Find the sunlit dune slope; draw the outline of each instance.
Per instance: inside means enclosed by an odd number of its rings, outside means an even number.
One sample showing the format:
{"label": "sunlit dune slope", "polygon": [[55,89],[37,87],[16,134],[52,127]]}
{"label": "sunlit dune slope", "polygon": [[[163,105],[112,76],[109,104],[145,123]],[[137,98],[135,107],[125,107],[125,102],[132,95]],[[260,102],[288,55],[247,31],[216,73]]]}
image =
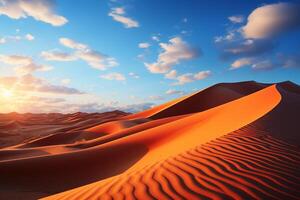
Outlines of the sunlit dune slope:
{"label": "sunlit dune slope", "polygon": [[[32,199],[48,196],[47,199],[191,199],[254,199],[296,199],[300,195],[297,189],[300,185],[300,171],[298,167],[300,163],[299,140],[297,133],[297,120],[290,118],[296,116],[300,105],[299,86],[289,82],[285,82],[272,85],[250,81],[248,82],[218,84],[196,93],[172,101],[137,114],[117,117],[113,122],[109,117],[108,122],[104,120],[97,125],[89,126],[85,123],[85,128],[80,130],[78,137],[75,132],[61,132],[31,140],[25,143],[0,150],[0,198],[9,199]],[[77,120],[76,116],[70,120]]]}

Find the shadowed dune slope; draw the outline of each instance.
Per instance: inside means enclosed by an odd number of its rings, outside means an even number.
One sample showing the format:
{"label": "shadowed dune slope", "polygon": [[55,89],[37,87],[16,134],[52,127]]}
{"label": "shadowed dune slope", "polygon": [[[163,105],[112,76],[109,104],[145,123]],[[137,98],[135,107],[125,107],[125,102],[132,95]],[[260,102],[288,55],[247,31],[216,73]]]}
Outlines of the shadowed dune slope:
{"label": "shadowed dune slope", "polygon": [[282,100],[277,107],[276,107],[269,113],[263,117],[260,121],[260,126],[269,132],[272,136],[276,137],[285,141],[296,145],[300,148],[300,131],[299,124],[300,120],[299,116],[300,110],[300,87],[292,82],[284,82],[277,84],[277,88],[282,96]]}

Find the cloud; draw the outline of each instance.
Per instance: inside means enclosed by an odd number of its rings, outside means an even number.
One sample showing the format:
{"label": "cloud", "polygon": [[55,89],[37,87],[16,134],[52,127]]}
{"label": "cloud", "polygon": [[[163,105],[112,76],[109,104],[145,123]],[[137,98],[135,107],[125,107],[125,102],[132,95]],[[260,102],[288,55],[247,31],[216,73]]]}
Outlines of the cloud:
{"label": "cloud", "polygon": [[149,99],[152,101],[159,101],[165,99],[161,96],[157,95],[152,95],[154,96],[149,96]]}
{"label": "cloud", "polygon": [[230,70],[231,68],[231,70],[240,68],[245,66],[250,65],[253,63],[253,59],[251,58],[242,58],[235,60],[231,65]]}
{"label": "cloud", "polygon": [[227,18],[233,23],[242,23],[244,21],[244,17],[241,15],[233,15],[235,16],[231,16]]}
{"label": "cloud", "polygon": [[147,103],[142,103],[134,104],[126,105],[121,107],[117,107],[118,110],[121,110],[125,112],[134,113],[149,109],[150,108],[154,106],[155,105],[154,103],[150,103],[146,102]]}
{"label": "cloud", "polygon": [[128,75],[136,79],[139,79],[140,77],[140,76],[132,72],[131,71]]}
{"label": "cloud", "polygon": [[214,42],[217,43],[223,42],[225,41],[229,42],[234,40],[236,36],[237,32],[237,30],[230,30],[232,31],[228,31],[228,33],[224,36],[218,36],[214,38]]}
{"label": "cloud", "polygon": [[175,37],[171,39],[170,38],[169,43],[160,43],[160,47],[164,50],[159,54],[156,62],[154,63],[148,64],[150,63],[144,63],[148,70],[152,73],[165,73],[169,71],[172,67],[173,66],[179,64],[181,61],[186,60],[190,60],[199,56],[199,51],[196,49],[192,48],[184,41],[179,37]]}
{"label": "cloud", "polygon": [[117,8],[111,8],[111,10],[108,15],[112,17],[114,20],[123,24],[125,28],[134,28],[139,27],[139,23],[131,18],[129,17],[123,16],[127,13],[125,13],[125,9],[120,7],[115,7]]}
{"label": "cloud", "polygon": [[50,61],[72,61],[77,60],[77,56],[76,58],[74,55],[67,53],[62,52],[55,50],[51,51],[43,51],[42,50],[41,55],[45,60]]}
{"label": "cloud", "polygon": [[170,79],[176,79],[177,75],[177,71],[175,70],[171,70],[171,71],[166,74],[165,73],[165,78]]}
{"label": "cloud", "polygon": [[242,28],[243,32],[245,38],[256,38],[254,39],[272,37],[282,33],[287,32],[300,27],[300,4],[284,3],[277,3],[273,4],[265,5],[261,7],[257,8],[248,16],[248,20],[246,25]]}
{"label": "cloud", "polygon": [[145,49],[150,47],[151,45],[150,44],[145,42],[146,43],[139,43],[138,47],[139,45],[139,48],[141,48]]}
{"label": "cloud", "polygon": [[19,55],[1,55],[0,53],[0,62],[15,66],[14,69],[15,72],[19,75],[23,75],[30,74],[36,71],[48,71],[53,69],[53,67],[51,66],[46,65],[36,64],[31,57]]}
{"label": "cloud", "polygon": [[15,90],[20,91],[37,92],[44,93],[63,94],[67,95],[76,94],[84,94],[84,93],[74,88],[67,87],[58,85],[54,85],[50,83],[45,80],[38,78],[30,74],[25,74],[27,75],[19,76],[0,77],[0,86],[4,87],[5,88],[12,88]]}
{"label": "cloud", "polygon": [[28,33],[29,34],[27,34],[23,36],[15,35],[11,35],[5,36],[0,38],[0,44],[4,44],[11,41],[13,42],[17,42],[22,40],[33,41],[35,39],[34,36]]}
{"label": "cloud", "polygon": [[2,37],[0,39],[0,44],[5,44],[6,43],[6,39]]}
{"label": "cloud", "polygon": [[68,38],[60,38],[59,41],[63,46],[73,49],[79,50],[83,50],[88,49],[88,46],[84,44],[80,43]]}
{"label": "cloud", "polygon": [[61,26],[67,23],[69,21],[64,17],[56,14],[53,10],[54,5],[54,1],[52,0],[1,0],[0,3],[0,15],[5,15],[13,19],[18,19],[30,17],[33,17],[35,20],[44,22],[50,24],[54,26]]}
{"label": "cloud", "polygon": [[114,67],[119,65],[119,64],[115,58],[111,57],[108,56],[102,53],[92,49],[87,45],[82,43],[80,43],[68,38],[60,38],[59,41],[63,46],[76,50],[72,53],[74,54],[70,54],[59,52],[46,52],[42,52],[42,56],[43,56],[47,59],[51,58],[50,59],[58,61],[70,61],[78,59],[80,59],[86,62],[92,67],[96,69],[102,70],[106,70],[109,67]]}
{"label": "cloud", "polygon": [[277,66],[270,60],[265,60],[257,62],[252,65],[252,69],[257,70],[269,70],[274,68]]}
{"label": "cloud", "polygon": [[135,113],[143,111],[148,109],[154,106],[156,104],[148,102],[143,103],[131,104],[119,106],[120,105],[110,105],[100,104],[95,102],[95,103],[82,104],[78,104],[68,105],[68,107],[71,107],[71,112],[79,112],[77,111],[86,112],[90,112],[88,113],[95,112],[106,112],[118,110],[129,113]]}
{"label": "cloud", "polygon": [[169,95],[177,95],[175,94],[181,95],[186,94],[184,93],[186,92],[177,90],[171,89],[170,89],[166,91],[166,94]]}
{"label": "cloud", "polygon": [[18,55],[4,55],[0,54],[0,62],[1,62],[12,65],[27,65],[33,62],[32,58],[26,56]]}
{"label": "cloud", "polygon": [[71,83],[71,79],[62,79],[61,82],[63,85],[69,85]]}
{"label": "cloud", "polygon": [[275,63],[273,62],[269,59],[245,58],[241,58],[236,60],[231,64],[230,70],[233,70],[238,69],[242,67],[249,66],[251,66],[252,69],[257,70],[269,70],[274,68],[280,65],[277,63],[279,62]]}
{"label": "cloud", "polygon": [[295,54],[288,55],[284,55],[280,54],[278,57],[279,61],[279,65],[286,68],[300,68],[300,53],[293,53]]}
{"label": "cloud", "polygon": [[88,50],[76,52],[76,56],[85,61],[92,67],[96,69],[102,70],[106,70],[108,66],[109,67],[114,67],[119,65],[115,58],[111,57],[109,57],[97,51],[90,49],[88,49]]}
{"label": "cloud", "polygon": [[48,65],[39,65],[34,63],[30,63],[30,64],[22,66],[18,66],[14,68],[14,69],[18,76],[19,75],[25,75],[30,74],[36,71],[49,71],[53,69],[53,67]]}
{"label": "cloud", "polygon": [[221,57],[226,60],[226,59],[238,57],[250,57],[255,56],[262,55],[265,53],[269,52],[274,49],[275,45],[274,44],[271,40],[259,40],[261,39],[255,40],[251,39],[247,39],[247,40],[236,41],[234,42],[226,43],[220,46],[222,50]]}
{"label": "cloud", "polygon": [[28,41],[31,41],[35,39],[35,37],[34,36],[30,34],[26,34],[25,37]]}
{"label": "cloud", "polygon": [[152,36],[151,39],[157,42],[161,41],[160,40],[158,36]]}
{"label": "cloud", "polygon": [[108,73],[110,74],[101,75],[100,77],[107,80],[113,80],[122,81],[126,80],[126,77],[123,75],[119,73]]}
{"label": "cloud", "polygon": [[176,80],[179,82],[176,82],[172,85],[184,85],[184,84],[192,82],[197,80],[201,80],[206,78],[210,76],[211,75],[211,71],[207,70],[205,71],[201,71],[197,73],[188,73],[181,75],[177,77],[176,76]]}

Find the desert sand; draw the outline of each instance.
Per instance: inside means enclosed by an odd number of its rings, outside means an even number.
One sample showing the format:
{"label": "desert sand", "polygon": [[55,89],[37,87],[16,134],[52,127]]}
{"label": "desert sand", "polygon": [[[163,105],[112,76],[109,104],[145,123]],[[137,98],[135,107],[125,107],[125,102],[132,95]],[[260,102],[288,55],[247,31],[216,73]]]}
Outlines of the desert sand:
{"label": "desert sand", "polygon": [[200,91],[135,114],[129,114],[117,111],[100,114],[92,114],[78,113],[65,115],[61,114],[0,114],[0,133],[1,137],[0,160],[0,199],[140,199],[144,200],[151,199],[300,199],[300,138],[299,134],[300,86],[290,82],[283,82],[275,84],[266,84],[251,81],[235,83],[221,83]]}

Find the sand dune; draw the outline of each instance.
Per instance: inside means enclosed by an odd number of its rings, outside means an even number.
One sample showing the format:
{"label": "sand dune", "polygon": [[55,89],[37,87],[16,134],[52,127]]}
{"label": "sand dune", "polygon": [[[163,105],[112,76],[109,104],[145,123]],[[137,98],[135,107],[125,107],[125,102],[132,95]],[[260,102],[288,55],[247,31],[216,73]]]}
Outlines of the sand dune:
{"label": "sand dune", "polygon": [[[90,116],[79,113],[67,116],[56,114],[44,125],[45,130],[51,130],[49,134],[38,136],[28,141],[22,140],[0,150],[0,199],[35,199],[41,197],[48,199],[299,199],[300,177],[300,156],[297,118],[300,107],[300,87],[290,82],[285,82],[272,85],[252,82],[218,84],[198,92],[155,107],[137,114],[113,113],[99,116],[97,120],[94,115]],[[6,134],[16,134],[21,125],[14,121],[2,120],[0,125]],[[30,118],[37,124],[45,115]],[[49,128],[50,121],[53,126],[60,125],[56,132]],[[1,119],[16,119],[3,115]],[[42,131],[44,126],[40,125]]]}

